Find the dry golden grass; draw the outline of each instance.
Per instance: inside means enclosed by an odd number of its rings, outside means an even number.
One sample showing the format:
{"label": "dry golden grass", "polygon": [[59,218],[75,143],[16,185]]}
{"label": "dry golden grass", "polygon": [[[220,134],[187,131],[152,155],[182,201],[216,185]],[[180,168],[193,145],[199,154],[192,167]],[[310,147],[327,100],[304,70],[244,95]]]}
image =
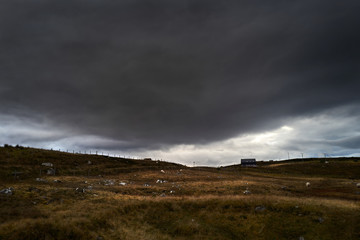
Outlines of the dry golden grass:
{"label": "dry golden grass", "polygon": [[[333,172],[323,172],[312,175],[308,173],[311,169],[323,168],[319,161],[298,164],[296,168],[285,164],[270,167],[266,165],[251,169],[224,168],[220,169],[206,168],[188,168],[163,162],[147,161],[143,162],[124,159],[120,161],[95,155],[94,165],[88,165],[87,161],[91,156],[64,154],[30,149],[0,148],[0,161],[2,165],[0,181],[0,189],[14,187],[13,195],[0,194],[0,239],[134,239],[138,240],[145,239],[298,239],[302,236],[306,239],[360,239],[360,190],[355,184],[360,178],[355,179],[357,162],[344,162],[343,168]],[[39,182],[35,180],[39,175],[40,163],[56,161],[57,167],[62,170],[55,176],[41,176],[47,182]],[[18,178],[14,178],[10,173],[15,170],[25,172]],[[352,179],[343,178],[347,170],[352,175]],[[338,169],[342,166],[341,161],[334,163]],[[307,173],[301,175],[300,165]],[[310,187],[304,186],[307,181],[312,182]],[[96,174],[88,174],[90,168]],[[278,168],[286,169],[283,174]],[[167,182],[156,183],[159,179]],[[245,190],[252,192],[246,195]],[[75,175],[71,168],[76,169]],[[114,184],[108,184],[111,179]],[[119,182],[126,182],[124,186]],[[165,173],[160,172],[164,168]]]}

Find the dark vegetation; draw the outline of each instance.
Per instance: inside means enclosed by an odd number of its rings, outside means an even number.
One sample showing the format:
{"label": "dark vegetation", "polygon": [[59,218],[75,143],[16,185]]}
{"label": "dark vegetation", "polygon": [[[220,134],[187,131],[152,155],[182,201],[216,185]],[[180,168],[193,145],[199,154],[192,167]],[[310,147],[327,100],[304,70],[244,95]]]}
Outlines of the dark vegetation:
{"label": "dark vegetation", "polygon": [[[20,147],[5,146],[0,148],[0,189],[11,189],[11,193],[0,192],[0,239],[181,239],[300,239],[360,239],[360,188],[356,186],[360,181],[360,163],[357,158],[300,159],[287,161],[261,162],[254,168],[242,168],[237,165],[218,168],[199,167],[190,168],[177,164],[160,161],[127,159],[93,155],[66,153],[62,152]],[[46,174],[49,168],[56,169],[55,174]],[[43,166],[42,163],[53,163],[52,167]],[[306,182],[311,184],[308,188]]]}

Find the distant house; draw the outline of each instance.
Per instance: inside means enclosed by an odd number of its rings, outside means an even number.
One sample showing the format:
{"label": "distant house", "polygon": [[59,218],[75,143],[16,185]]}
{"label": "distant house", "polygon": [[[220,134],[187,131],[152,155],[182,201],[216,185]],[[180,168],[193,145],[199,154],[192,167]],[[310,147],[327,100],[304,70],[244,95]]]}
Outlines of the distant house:
{"label": "distant house", "polygon": [[241,166],[250,167],[256,167],[256,159],[241,159]]}

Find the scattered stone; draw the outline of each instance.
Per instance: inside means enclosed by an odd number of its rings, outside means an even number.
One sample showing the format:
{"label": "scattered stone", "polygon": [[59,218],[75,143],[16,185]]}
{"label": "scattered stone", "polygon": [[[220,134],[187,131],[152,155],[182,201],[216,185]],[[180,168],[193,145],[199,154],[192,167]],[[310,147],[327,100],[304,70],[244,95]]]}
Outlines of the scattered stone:
{"label": "scattered stone", "polygon": [[76,188],[75,191],[81,193],[85,193],[86,190],[83,188]]}
{"label": "scattered stone", "polygon": [[56,179],[55,178],[54,182],[59,183],[61,183],[63,181]]}
{"label": "scattered stone", "polygon": [[358,188],[360,188],[360,183],[357,183],[356,186]]}
{"label": "scattered stone", "polygon": [[328,164],[330,162],[326,161],[325,160],[325,164]]}
{"label": "scattered stone", "polygon": [[243,193],[246,195],[250,194],[252,193],[248,190],[245,190]]}
{"label": "scattered stone", "polygon": [[262,206],[257,206],[256,208],[255,206],[255,211],[258,212],[262,212],[266,210],[266,207]]}
{"label": "scattered stone", "polygon": [[324,221],[324,219],[320,217],[317,219],[319,223],[323,223]]}
{"label": "scattered stone", "polygon": [[304,237],[300,236],[299,239],[300,240],[305,240]]}
{"label": "scattered stone", "polygon": [[119,185],[124,186],[128,184],[124,182],[119,182]]}
{"label": "scattered stone", "polygon": [[161,173],[165,173],[165,171],[164,170],[160,170]]}
{"label": "scattered stone", "polygon": [[163,193],[159,196],[162,197],[166,197],[166,195],[167,194]]}
{"label": "scattered stone", "polygon": [[52,168],[48,169],[47,170],[47,175],[55,175],[55,170]]}
{"label": "scattered stone", "polygon": [[111,186],[115,184],[115,181],[113,180],[105,180],[103,181],[105,186]]}
{"label": "scattered stone", "polygon": [[40,164],[43,166],[49,167],[53,167],[53,164],[51,163],[45,163],[47,162]]}
{"label": "scattered stone", "polygon": [[104,240],[104,238],[100,236],[99,236],[95,239],[98,240]]}
{"label": "scattered stone", "polygon": [[142,186],[146,187],[150,187],[151,185],[147,183],[146,183]]}
{"label": "scattered stone", "polygon": [[47,180],[40,178],[36,178],[36,181],[41,182],[47,182]]}
{"label": "scattered stone", "polygon": [[10,187],[8,188],[7,188],[0,190],[0,194],[8,195],[12,195],[13,193],[13,189],[14,188]]}
{"label": "scattered stone", "polygon": [[171,189],[170,194],[174,194],[175,192],[176,191],[172,190]]}
{"label": "scattered stone", "polygon": [[282,186],[281,189],[283,190],[287,190],[287,187],[286,186]]}
{"label": "scattered stone", "polygon": [[89,165],[93,164],[92,163],[89,159],[88,164]]}
{"label": "scattered stone", "polygon": [[306,184],[306,187],[310,187],[311,183],[310,185],[310,182],[306,182],[305,186]]}
{"label": "scattered stone", "polygon": [[159,179],[155,182],[158,183],[166,183],[168,181]]}
{"label": "scattered stone", "polygon": [[92,187],[91,185],[87,187],[89,189],[87,190],[92,190],[93,189],[93,185]]}
{"label": "scattered stone", "polygon": [[86,184],[89,182],[85,181],[83,182]]}

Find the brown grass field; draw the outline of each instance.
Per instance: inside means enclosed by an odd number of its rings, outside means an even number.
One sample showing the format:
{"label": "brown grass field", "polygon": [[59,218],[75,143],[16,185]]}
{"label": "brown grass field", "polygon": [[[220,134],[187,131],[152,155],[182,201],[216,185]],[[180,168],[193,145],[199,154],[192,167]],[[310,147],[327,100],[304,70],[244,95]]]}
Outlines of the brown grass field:
{"label": "brown grass field", "polygon": [[[0,239],[84,239],[88,240],[93,239],[227,239],[360,239],[360,188],[355,184],[360,183],[360,162],[358,158],[304,159],[276,162],[260,162],[256,168],[242,168],[237,165],[218,168],[201,167],[191,168],[169,162],[115,158],[93,155],[67,153],[29,148],[5,146],[0,148],[0,190],[11,188],[11,194],[0,193]],[[45,174],[50,167],[42,166],[44,162],[52,163],[55,175]],[[306,182],[310,182],[310,187],[305,186]]]}

